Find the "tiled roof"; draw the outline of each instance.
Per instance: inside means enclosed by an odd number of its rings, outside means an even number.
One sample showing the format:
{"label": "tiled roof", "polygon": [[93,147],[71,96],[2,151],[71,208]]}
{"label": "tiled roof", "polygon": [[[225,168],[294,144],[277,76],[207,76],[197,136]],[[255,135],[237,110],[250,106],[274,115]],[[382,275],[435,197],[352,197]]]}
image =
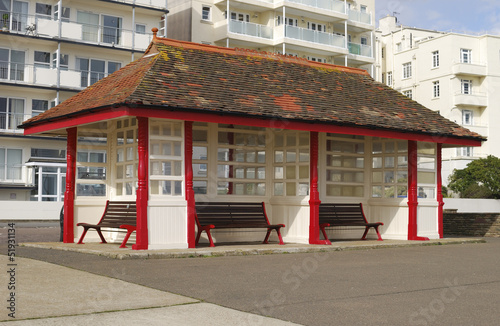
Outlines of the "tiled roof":
{"label": "tiled roof", "polygon": [[375,81],[363,70],[313,62],[297,58],[239,49],[224,48],[159,38],[155,38],[144,56],[53,108],[25,122],[22,128],[61,118],[66,119],[90,110],[113,107],[120,105],[136,107],[215,113],[270,119],[280,119],[413,133],[481,140],[482,136],[463,128],[385,85]]}

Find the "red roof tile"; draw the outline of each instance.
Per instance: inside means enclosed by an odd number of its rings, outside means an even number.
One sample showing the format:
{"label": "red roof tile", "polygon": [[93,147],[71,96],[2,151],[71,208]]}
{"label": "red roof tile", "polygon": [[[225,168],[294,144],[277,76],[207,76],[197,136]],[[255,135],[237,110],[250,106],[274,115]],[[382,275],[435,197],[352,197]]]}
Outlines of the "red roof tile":
{"label": "red roof tile", "polygon": [[67,119],[91,110],[122,105],[136,107],[216,113],[268,119],[287,119],[298,121],[367,128],[441,136],[482,140],[483,137],[454,123],[387,86],[373,80],[365,70],[313,62],[298,58],[240,49],[225,48],[159,38],[155,38],[144,56],[53,108],[25,122],[21,127],[28,127],[56,119]]}

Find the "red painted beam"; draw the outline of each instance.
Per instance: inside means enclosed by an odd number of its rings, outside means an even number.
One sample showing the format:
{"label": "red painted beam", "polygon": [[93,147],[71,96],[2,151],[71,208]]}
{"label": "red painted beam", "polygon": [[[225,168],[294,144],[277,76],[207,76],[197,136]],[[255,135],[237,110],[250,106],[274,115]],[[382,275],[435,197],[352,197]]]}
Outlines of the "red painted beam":
{"label": "red painted beam", "polygon": [[192,165],[193,147],[193,137],[192,128],[193,122],[187,120],[184,125],[185,133],[184,137],[185,147],[185,157],[184,161],[185,165],[185,193],[187,204],[187,238],[188,248],[195,248],[195,196],[193,186],[193,169]]}
{"label": "red painted beam", "polygon": [[77,141],[77,127],[67,129],[67,151],[66,156],[67,160],[66,179],[66,185],[64,201],[64,215],[63,238],[63,243],[74,243],[74,209],[75,189],[76,167]]}
{"label": "red painted beam", "polygon": [[437,162],[437,190],[438,212],[438,229],[439,237],[442,238],[444,237],[443,230],[443,208],[444,204],[442,190],[442,144],[437,144],[437,158],[436,156]]}
{"label": "red painted beam", "polygon": [[149,140],[149,127],[148,118],[140,117],[137,118],[138,124],[138,187],[136,193],[137,217],[136,244],[132,246],[132,250],[147,250],[149,241],[148,236],[148,204],[149,190],[148,186],[149,172],[148,166],[149,158],[149,152],[148,148]]}
{"label": "red painted beam", "polygon": [[31,126],[27,126],[24,131],[25,135],[47,132],[53,130],[63,129],[76,126],[115,118],[123,116],[131,116],[179,120],[218,123],[226,123],[229,119],[232,124],[271,128],[310,131],[357,135],[409,140],[466,146],[481,146],[481,141],[469,139],[459,139],[451,137],[446,137],[407,132],[372,129],[363,127],[345,126],[340,126],[324,123],[310,123],[277,118],[249,117],[236,116],[221,114],[169,110],[165,109],[139,108],[131,108],[124,106],[119,107],[106,108],[55,121],[49,121]]}
{"label": "red painted beam", "polygon": [[310,198],[309,202],[310,210],[309,242],[309,244],[326,244],[331,245],[331,243],[328,239],[320,240],[319,215],[319,206],[321,202],[319,198],[318,181],[318,136],[318,132],[310,132],[310,189],[309,194]]}

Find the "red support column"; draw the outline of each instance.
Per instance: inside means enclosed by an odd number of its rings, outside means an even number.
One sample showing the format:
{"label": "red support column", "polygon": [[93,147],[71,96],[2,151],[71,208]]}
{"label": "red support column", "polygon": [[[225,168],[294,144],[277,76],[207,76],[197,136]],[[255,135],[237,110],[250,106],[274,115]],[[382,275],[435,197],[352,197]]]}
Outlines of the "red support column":
{"label": "red support column", "polygon": [[185,121],[185,158],[185,193],[187,204],[187,238],[188,248],[195,248],[195,196],[193,186],[193,171],[192,162],[193,150],[192,121]]}
{"label": "red support column", "polygon": [[148,236],[148,199],[149,193],[148,184],[149,174],[148,170],[149,160],[149,153],[148,149],[149,137],[149,130],[148,118],[141,117],[137,117],[138,125],[138,187],[136,193],[137,215],[136,244],[132,246],[132,250],[147,250],[149,241]]}
{"label": "red support column", "polygon": [[417,234],[418,231],[417,222],[418,190],[417,187],[417,175],[418,171],[417,166],[417,142],[409,140],[408,143],[408,205],[409,209],[408,222],[408,240],[430,240],[426,237],[419,237]]}
{"label": "red support column", "polygon": [[311,131],[310,134],[310,196],[309,204],[310,206],[310,216],[309,239],[309,244],[326,244],[331,245],[331,243],[328,239],[320,240],[319,217],[319,206],[321,202],[319,198],[318,183],[318,132]]}
{"label": "red support column", "polygon": [[66,181],[66,186],[64,198],[64,215],[63,238],[63,243],[74,243],[74,209],[75,187],[76,158],[77,148],[77,127],[67,128],[67,158]]}
{"label": "red support column", "polygon": [[442,190],[442,144],[438,142],[437,147],[437,153],[436,157],[437,161],[437,190],[438,212],[438,229],[439,237],[442,238],[444,237],[443,232],[443,208],[444,204]]}

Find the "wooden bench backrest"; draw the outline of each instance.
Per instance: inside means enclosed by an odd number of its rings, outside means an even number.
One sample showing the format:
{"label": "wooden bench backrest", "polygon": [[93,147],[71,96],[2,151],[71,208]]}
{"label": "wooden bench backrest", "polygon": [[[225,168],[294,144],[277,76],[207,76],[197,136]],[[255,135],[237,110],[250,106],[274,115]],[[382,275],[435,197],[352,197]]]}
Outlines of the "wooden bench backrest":
{"label": "wooden bench backrest", "polygon": [[106,205],[105,210],[100,222],[98,224],[104,227],[109,227],[118,228],[122,225],[136,225],[137,216],[136,203],[135,201],[108,201]]}
{"label": "wooden bench backrest", "polygon": [[363,212],[362,204],[335,204],[321,203],[319,207],[319,223],[329,223],[333,226],[364,226],[367,222],[366,218]]}
{"label": "wooden bench backrest", "polygon": [[210,203],[196,203],[196,220],[198,226],[213,225],[216,227],[235,227],[252,225],[261,226],[269,224],[265,211],[264,203],[222,203],[212,202]]}

